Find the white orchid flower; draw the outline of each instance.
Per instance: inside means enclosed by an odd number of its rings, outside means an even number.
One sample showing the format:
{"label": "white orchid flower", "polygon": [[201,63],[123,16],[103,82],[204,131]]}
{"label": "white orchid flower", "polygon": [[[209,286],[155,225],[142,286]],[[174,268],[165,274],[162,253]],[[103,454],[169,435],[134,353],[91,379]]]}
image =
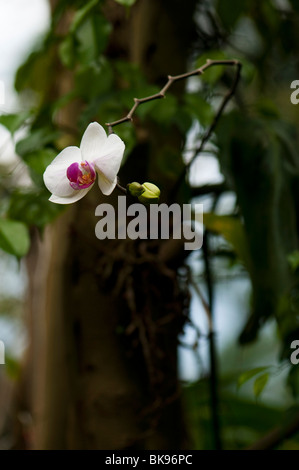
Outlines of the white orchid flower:
{"label": "white orchid flower", "polygon": [[88,193],[94,184],[96,179],[96,173],[98,176],[98,184],[103,194],[107,195],[111,194],[117,183],[117,176],[123,156],[125,145],[123,141],[115,134],[107,135],[103,127],[96,122],[89,124],[83,135],[79,148],[75,146],[71,146],[62,150],[46,169],[43,176],[45,185],[52,194],[49,201],[60,204],[69,204],[78,201]]}

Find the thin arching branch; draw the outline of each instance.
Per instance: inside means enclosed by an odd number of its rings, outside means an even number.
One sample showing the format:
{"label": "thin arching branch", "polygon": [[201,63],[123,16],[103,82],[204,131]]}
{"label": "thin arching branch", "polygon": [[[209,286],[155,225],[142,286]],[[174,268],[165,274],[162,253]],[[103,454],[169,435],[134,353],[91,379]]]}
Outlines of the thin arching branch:
{"label": "thin arching branch", "polygon": [[201,139],[200,145],[193,151],[193,155],[189,161],[185,166],[183,170],[176,181],[172,190],[173,197],[177,192],[185,177],[188,170],[194,161],[197,156],[202,152],[206,144],[210,139],[218,123],[220,118],[226,107],[229,102],[234,95],[239,81],[240,80],[242,64],[237,61],[228,61],[227,65],[235,65],[237,68],[235,77],[231,87],[225,95],[210,126],[209,126]]}
{"label": "thin arching branch", "polygon": [[230,190],[229,186],[225,183],[217,183],[213,184],[205,184],[201,186],[191,187],[190,189],[191,197],[195,197],[200,196],[212,194],[220,195],[224,192]]}
{"label": "thin arching branch", "polygon": [[208,59],[204,65],[197,69],[186,73],[175,76],[168,76],[168,81],[158,93],[142,98],[134,98],[134,104],[126,116],[116,121],[106,124],[110,135],[113,131],[113,127],[114,127],[125,122],[132,121],[134,113],[141,104],[158,99],[166,98],[166,93],[173,83],[182,80],[184,80],[192,76],[201,75],[209,68],[213,66],[218,66],[222,65],[227,66],[234,66],[238,68],[233,86],[225,97],[213,122],[211,130],[206,137],[203,138],[202,142],[208,140],[216,125],[220,116],[229,100],[234,93],[240,76],[241,65],[239,61],[235,60],[212,60]]}
{"label": "thin arching branch", "polygon": [[241,72],[241,63],[235,60],[234,64],[237,68],[236,74],[233,82],[231,87],[225,95],[212,122],[210,126],[205,133],[201,140],[199,147],[195,150],[192,158],[191,158],[185,168],[188,169],[198,154],[201,153],[205,145],[210,138],[215,129],[222,114],[228,103],[234,95],[240,78]]}

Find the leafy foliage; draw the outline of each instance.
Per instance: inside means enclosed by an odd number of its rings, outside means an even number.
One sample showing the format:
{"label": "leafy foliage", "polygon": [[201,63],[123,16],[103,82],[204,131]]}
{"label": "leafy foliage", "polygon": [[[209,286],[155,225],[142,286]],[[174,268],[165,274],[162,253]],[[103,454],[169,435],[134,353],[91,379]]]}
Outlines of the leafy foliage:
{"label": "leafy foliage", "polygon": [[30,115],[30,114],[26,111],[15,114],[3,114],[0,118],[0,124],[6,128],[10,131],[12,135],[22,126]]}
{"label": "leafy foliage", "polygon": [[0,219],[0,248],[9,253],[18,257],[24,256],[27,252],[29,248],[30,241],[29,240],[29,234],[26,225],[20,222],[14,220],[4,219]]}
{"label": "leafy foliage", "polygon": [[248,270],[248,272],[251,268],[251,259],[249,253],[248,243],[246,238],[246,234],[242,223],[239,218],[228,216],[224,216],[218,215],[211,213],[205,213],[203,221],[206,228],[210,231],[216,232],[224,237],[233,247],[235,251]]}
{"label": "leafy foliage", "polygon": [[268,382],[269,378],[269,374],[267,373],[265,373],[256,378],[256,379],[254,383],[254,393],[256,397],[259,397],[260,395],[263,391]]}
{"label": "leafy foliage", "polygon": [[240,387],[249,380],[255,376],[259,374],[267,369],[267,367],[259,367],[255,368],[245,372],[239,376],[238,381],[238,387]]}
{"label": "leafy foliage", "polygon": [[[291,416],[298,412],[297,408],[291,408],[286,412],[260,402],[254,402],[239,394],[241,393],[236,394],[228,389],[228,384],[235,381],[235,377],[223,377],[220,386],[220,408],[221,412],[222,436],[224,449],[243,449],[250,445],[253,441],[257,440],[274,428],[288,422]],[[183,392],[184,402],[191,425],[192,434],[194,441],[194,448],[199,449],[212,449],[213,445],[210,438],[211,434],[211,420],[209,404],[209,384],[207,379],[202,379],[194,383],[188,385],[183,388]],[[256,386],[258,393],[266,384],[266,374],[261,374],[259,378],[258,386]],[[299,447],[298,437],[294,437],[288,444],[292,444],[295,448]]]}

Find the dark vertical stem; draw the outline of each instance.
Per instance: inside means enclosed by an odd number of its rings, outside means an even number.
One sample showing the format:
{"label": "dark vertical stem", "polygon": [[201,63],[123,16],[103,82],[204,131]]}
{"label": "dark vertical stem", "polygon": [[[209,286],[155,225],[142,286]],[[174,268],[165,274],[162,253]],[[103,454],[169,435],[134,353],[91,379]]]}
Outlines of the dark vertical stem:
{"label": "dark vertical stem", "polygon": [[205,231],[203,242],[203,252],[205,267],[205,271],[208,294],[208,302],[210,311],[209,334],[208,336],[209,340],[210,372],[210,396],[213,437],[213,441],[214,449],[219,450],[223,449],[222,448],[220,427],[219,410],[218,381],[218,371],[216,351],[215,337],[213,317],[214,303],[214,295],[213,282],[209,254],[209,235],[208,231]]}

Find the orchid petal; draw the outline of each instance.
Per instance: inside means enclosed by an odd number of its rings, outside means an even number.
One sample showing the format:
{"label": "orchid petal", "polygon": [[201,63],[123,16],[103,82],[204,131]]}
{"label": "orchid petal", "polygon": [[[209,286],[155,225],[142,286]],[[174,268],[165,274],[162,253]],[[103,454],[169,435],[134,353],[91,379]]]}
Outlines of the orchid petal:
{"label": "orchid petal", "polygon": [[66,148],[60,152],[56,158],[50,164],[45,171],[43,176],[45,184],[49,191],[57,196],[66,197],[70,196],[74,192],[67,177],[67,169],[70,164],[81,161],[81,153],[79,148],[74,146]]}
{"label": "orchid petal", "polygon": [[105,176],[108,181],[113,184],[116,177],[119,171],[125,148],[124,142],[115,134],[111,134],[107,139],[105,146],[101,150],[100,155],[94,160],[94,164],[99,175],[101,174]]}
{"label": "orchid petal", "polygon": [[99,172],[98,173],[98,184],[100,189],[104,195],[110,195],[116,186],[117,180],[116,176],[115,179],[112,181],[107,178],[103,173]]}
{"label": "orchid petal", "polygon": [[96,122],[92,122],[94,123],[89,124],[83,135],[80,146],[80,148],[83,160],[86,160],[92,163],[97,157],[101,151],[101,150],[105,145],[107,140],[107,136],[105,131],[103,127]]}
{"label": "orchid petal", "polygon": [[75,202],[83,198],[89,191],[92,187],[93,186],[88,187],[88,188],[80,190],[75,190],[71,188],[72,189],[72,193],[70,196],[66,197],[60,197],[53,194],[49,199],[51,202],[59,204],[70,204]]}

